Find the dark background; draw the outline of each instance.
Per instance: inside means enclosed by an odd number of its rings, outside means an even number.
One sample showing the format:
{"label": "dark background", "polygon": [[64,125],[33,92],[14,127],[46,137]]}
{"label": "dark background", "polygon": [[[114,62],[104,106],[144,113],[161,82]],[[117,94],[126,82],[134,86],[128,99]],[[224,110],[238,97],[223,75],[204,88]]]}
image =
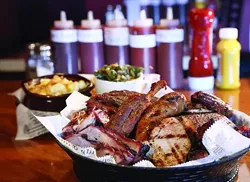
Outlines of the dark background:
{"label": "dark background", "polygon": [[[0,58],[17,57],[23,57],[25,50],[27,44],[31,42],[47,42],[50,38],[50,29],[52,26],[54,20],[58,20],[60,15],[60,11],[63,10],[67,12],[67,18],[74,21],[75,25],[79,25],[81,20],[82,19],[86,18],[87,10],[93,10],[95,18],[101,19],[102,24],[105,22],[105,13],[108,4],[115,5],[119,4],[123,5],[123,0],[0,0]],[[222,26],[235,27],[239,29],[239,40],[243,48],[241,56],[241,77],[250,76],[250,50],[249,45],[250,37],[249,39],[250,19],[250,0],[215,0],[219,8],[217,11],[219,20]],[[178,12],[178,7],[174,6],[174,13],[176,18],[176,12]],[[188,6],[192,6],[193,0],[190,1]]]}

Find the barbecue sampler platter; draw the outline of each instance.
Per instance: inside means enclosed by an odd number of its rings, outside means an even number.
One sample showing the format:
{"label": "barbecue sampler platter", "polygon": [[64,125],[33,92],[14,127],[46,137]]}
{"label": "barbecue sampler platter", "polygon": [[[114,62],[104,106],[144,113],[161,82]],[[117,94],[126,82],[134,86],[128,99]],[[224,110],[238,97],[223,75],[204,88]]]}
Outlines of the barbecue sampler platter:
{"label": "barbecue sampler platter", "polygon": [[[74,146],[90,149],[95,149],[95,155],[100,158],[104,158],[111,155],[115,161],[115,165],[100,162],[77,155],[59,143],[59,144],[72,158],[74,162],[74,170],[79,178],[83,179],[94,172],[89,169],[88,174],[80,171],[80,168],[94,167],[103,175],[103,179],[127,181],[132,179],[125,175],[126,171],[135,174],[140,174],[142,169],[150,173],[144,176],[145,180],[154,179],[148,176],[155,174],[157,180],[171,180],[176,181],[184,179],[198,179],[202,177],[207,180],[218,179],[229,181],[234,178],[237,173],[237,163],[240,157],[244,155],[248,150],[245,150],[232,156],[232,159],[223,159],[218,162],[202,165],[198,168],[186,167],[181,167],[173,171],[173,167],[187,162],[207,157],[209,154],[202,142],[202,138],[207,129],[218,121],[224,122],[239,133],[247,136],[250,133],[237,125],[233,121],[234,116],[232,107],[218,98],[210,94],[200,91],[194,93],[189,100],[181,93],[177,92],[173,92],[166,94],[159,98],[155,97],[156,93],[167,86],[165,81],[161,80],[153,83],[149,92],[145,94],[127,90],[113,91],[101,94],[94,95],[89,98],[86,103],[86,107],[78,111],[73,112],[70,116],[70,122],[62,128],[62,132],[60,137]],[[155,168],[146,168],[138,169],[135,167],[139,163],[147,162]],[[91,178],[100,179],[97,176]],[[140,179],[144,178],[140,175]]]}

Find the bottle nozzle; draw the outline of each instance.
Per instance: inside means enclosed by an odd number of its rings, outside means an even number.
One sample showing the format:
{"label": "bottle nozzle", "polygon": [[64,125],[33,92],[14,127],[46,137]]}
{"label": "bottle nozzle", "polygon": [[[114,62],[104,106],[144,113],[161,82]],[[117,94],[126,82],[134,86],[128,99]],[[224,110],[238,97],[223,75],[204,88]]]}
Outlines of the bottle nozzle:
{"label": "bottle nozzle", "polygon": [[114,19],[117,20],[121,20],[125,19],[123,14],[120,10],[116,8],[114,11]]}
{"label": "bottle nozzle", "polygon": [[93,11],[88,11],[87,18],[88,16],[88,20],[94,20],[94,18]]}
{"label": "bottle nozzle", "polygon": [[173,11],[172,7],[168,7],[167,10],[167,18],[168,20],[172,20],[173,18]]}
{"label": "bottle nozzle", "polygon": [[67,20],[66,12],[64,11],[60,11],[60,20],[58,20],[54,21],[54,26],[58,28],[73,28],[74,24],[75,23],[71,20]]}
{"label": "bottle nozzle", "polygon": [[101,24],[99,19],[94,19],[93,11],[89,10],[91,11],[88,11],[87,15],[87,19],[85,19],[81,21],[81,25],[82,27],[91,28],[99,28]]}
{"label": "bottle nozzle", "polygon": [[140,11],[140,19],[143,20],[147,19],[146,11],[144,9]]}
{"label": "bottle nozzle", "polygon": [[60,14],[60,20],[64,22],[67,21],[66,12],[65,11],[61,11]]}

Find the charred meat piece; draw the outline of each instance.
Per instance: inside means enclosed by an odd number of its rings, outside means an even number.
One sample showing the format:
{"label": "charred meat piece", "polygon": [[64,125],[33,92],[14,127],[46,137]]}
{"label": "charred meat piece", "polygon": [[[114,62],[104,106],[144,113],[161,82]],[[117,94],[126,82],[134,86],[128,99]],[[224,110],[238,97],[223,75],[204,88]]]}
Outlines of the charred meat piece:
{"label": "charred meat piece", "polygon": [[204,133],[214,122],[218,120],[222,120],[233,127],[234,125],[229,119],[222,115],[217,113],[207,113],[205,114],[193,114],[181,116],[177,117],[178,120],[183,124],[186,131],[193,143],[199,144],[200,143]]}
{"label": "charred meat piece", "polygon": [[[89,121],[92,125],[93,121],[92,123],[92,117],[94,116],[89,116],[83,109],[82,111],[76,112],[72,114],[70,122],[64,127],[62,131],[63,131],[63,136],[66,138],[72,135],[77,131],[74,130],[80,126],[78,125],[83,125],[79,127],[85,128],[86,123],[88,123]],[[86,119],[86,122],[85,121]]]}
{"label": "charred meat piece", "polygon": [[[99,150],[103,152],[103,150],[107,152],[108,150],[110,155],[114,154],[118,161],[120,161],[116,163],[123,164],[128,164],[133,163],[140,160],[144,158],[150,147],[138,141],[121,136],[118,134],[110,130],[108,130],[102,127],[94,126],[90,125],[90,126],[76,134],[75,134],[69,138],[66,139],[74,144],[83,147],[87,147],[91,144],[97,151]],[[122,158],[120,154],[122,154],[124,158]],[[109,149],[112,148],[113,150]]]}
{"label": "charred meat piece", "polygon": [[110,121],[107,125],[108,128],[110,128],[115,131],[122,135],[128,136],[132,131],[137,123],[140,119],[143,113],[151,103],[151,100],[158,91],[162,88],[166,87],[166,82],[162,80],[152,84],[151,89],[146,95],[137,95],[129,97],[129,99],[121,105],[120,106],[115,114],[115,115],[112,116]]}
{"label": "charred meat piece", "polygon": [[142,141],[148,140],[149,134],[155,126],[157,126],[162,119],[180,114],[184,109],[186,105],[186,99],[184,95],[180,93],[176,92],[172,92],[161,97],[158,101],[154,102],[151,106],[149,106],[142,117],[138,123],[137,129],[136,132],[136,139]]}
{"label": "charred meat piece", "polygon": [[198,92],[197,92],[192,95],[191,94],[191,99],[192,103],[198,103],[203,105],[207,108],[223,115],[224,115],[229,118],[232,117],[233,113],[233,111],[232,107],[223,101],[219,98],[213,95],[200,91]]}
{"label": "charred meat piece", "polygon": [[139,94],[141,93],[130,91],[125,90],[121,91],[113,91],[106,93],[96,95],[91,97],[87,102],[87,104],[88,110],[92,110],[93,108],[100,109],[108,113],[109,116],[115,113],[118,107],[131,96],[139,96],[143,94]]}
{"label": "charred meat piece", "polygon": [[134,163],[139,161],[144,158],[145,158],[146,154],[149,150],[149,146],[139,141],[133,139],[129,139],[121,135],[110,130],[106,129],[106,132],[111,135],[118,140],[128,147],[131,150],[129,150],[135,157]]}
{"label": "charred meat piece", "polygon": [[66,138],[74,134],[75,133],[77,133],[86,128],[90,125],[95,125],[99,123],[99,125],[103,125],[109,122],[109,118],[105,112],[99,109],[95,110],[94,110],[88,114],[84,111],[77,112],[72,115],[71,120],[63,129],[63,134],[64,138]]}
{"label": "charred meat piece", "polygon": [[152,131],[150,135],[150,139],[151,138],[148,142],[151,148],[147,155],[157,167],[166,167],[176,165],[185,162],[189,151],[191,147],[191,143],[189,138],[182,123],[175,118],[171,117],[172,118],[167,118],[162,120]]}
{"label": "charred meat piece", "polygon": [[78,146],[91,147],[95,148],[96,144],[95,146],[95,143],[90,143],[92,142],[88,141],[85,139],[80,135],[76,135],[72,136],[66,139],[67,141],[73,144]]}

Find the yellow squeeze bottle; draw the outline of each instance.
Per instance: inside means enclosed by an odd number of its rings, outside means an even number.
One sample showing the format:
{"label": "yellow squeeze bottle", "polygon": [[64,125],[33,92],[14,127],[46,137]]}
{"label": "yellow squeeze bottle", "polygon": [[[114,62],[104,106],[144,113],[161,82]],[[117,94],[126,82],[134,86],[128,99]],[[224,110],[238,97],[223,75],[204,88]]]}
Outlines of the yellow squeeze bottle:
{"label": "yellow squeeze bottle", "polygon": [[236,89],[240,87],[240,54],[241,46],[239,42],[237,41],[238,35],[238,30],[235,28],[221,28],[219,32],[220,41],[217,45],[218,59],[219,60],[217,76],[216,81],[216,86],[220,89]]}

